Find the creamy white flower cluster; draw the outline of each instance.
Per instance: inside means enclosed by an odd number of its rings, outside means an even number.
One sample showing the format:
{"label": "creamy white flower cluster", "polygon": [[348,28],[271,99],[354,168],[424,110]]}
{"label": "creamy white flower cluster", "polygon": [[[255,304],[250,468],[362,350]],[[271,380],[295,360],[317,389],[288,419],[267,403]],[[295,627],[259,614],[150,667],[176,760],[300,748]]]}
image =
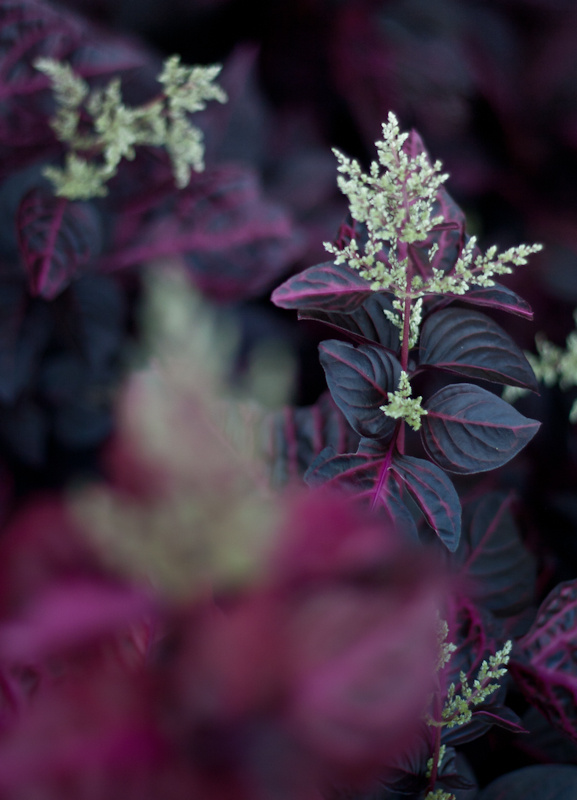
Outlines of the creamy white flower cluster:
{"label": "creamy white flower cluster", "polygon": [[[73,71],[70,65],[47,58],[38,59],[34,66],[50,78],[57,106],[51,125],[58,139],[68,145],[64,168],[47,166],[43,173],[53,184],[56,195],[72,199],[84,200],[108,194],[106,184],[116,173],[121,159],[134,159],[136,146],[146,145],[165,148],[170,155],[176,186],[183,189],[189,182],[192,171],[201,171],[204,167],[203,136],[201,130],[190,122],[188,115],[205,107],[209,100],[226,101],[226,93],[214,82],[222,67],[217,65],[205,67],[181,65],[178,55],[168,58],[158,79],[165,89],[158,98],[142,106],[128,107],[123,102],[119,79],[114,79],[104,88],[91,91],[87,83]],[[91,120],[89,130],[84,130],[81,125],[82,113]]]}

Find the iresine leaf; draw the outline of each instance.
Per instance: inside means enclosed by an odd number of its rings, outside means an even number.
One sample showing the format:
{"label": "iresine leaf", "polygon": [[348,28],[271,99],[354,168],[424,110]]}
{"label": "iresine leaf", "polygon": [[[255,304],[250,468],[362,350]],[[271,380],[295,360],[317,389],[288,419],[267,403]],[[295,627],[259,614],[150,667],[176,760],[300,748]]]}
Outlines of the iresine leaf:
{"label": "iresine leaf", "polygon": [[492,308],[526,318],[530,320],[533,319],[533,312],[529,304],[522,298],[509,288],[495,282],[492,287],[483,288],[481,287],[469,290],[463,295],[454,295],[455,300],[469,304]]}
{"label": "iresine leaf", "polygon": [[521,351],[506,332],[490,318],[479,312],[454,308],[447,308],[430,315],[423,325],[420,342],[420,365],[425,366],[433,366],[471,377],[537,391],[537,381],[529,363]]}
{"label": "iresine leaf", "polygon": [[485,787],[479,796],[477,800],[529,800],[534,797],[540,800],[573,800],[577,795],[577,767],[570,764],[535,764],[506,773]]}
{"label": "iresine leaf", "polygon": [[575,643],[577,639],[577,580],[560,583],[545,599],[530,630],[517,643],[510,666],[511,672],[517,683],[530,702],[537,707],[549,721],[577,742],[577,663],[575,657]]}
{"label": "iresine leaf", "polygon": [[17,213],[17,221],[19,248],[27,276],[31,294],[51,300],[63,291],[77,275],[87,268],[100,249],[101,243],[100,222],[95,208],[87,203],[71,202],[42,189],[34,188],[23,198]]}
{"label": "iresine leaf", "polygon": [[394,356],[383,348],[371,344],[357,346],[336,340],[327,340],[319,345],[320,361],[325,371],[327,381],[332,397],[355,431],[364,437],[383,439],[392,434],[396,421],[384,414],[380,407],[388,403],[388,392],[394,392],[399,382],[401,370],[400,364]]}
{"label": "iresine leaf", "polygon": [[439,468],[427,461],[409,456],[391,455],[387,450],[374,447],[372,440],[362,440],[356,454],[337,455],[332,448],[326,448],[314,461],[305,476],[305,480],[311,485],[328,484],[353,493],[372,508],[383,512],[389,523],[414,538],[418,538],[415,523],[405,500],[404,488],[410,493],[426,520],[449,550],[453,551],[458,545],[461,523],[461,510],[458,496],[450,480]]}
{"label": "iresine leaf", "polygon": [[446,386],[431,397],[425,405],[427,413],[422,419],[421,435],[424,446],[430,457],[442,468],[458,474],[471,474],[491,470],[503,465],[516,455],[532,438],[540,427],[540,423],[525,417],[510,405],[492,393],[472,384],[464,383]]}
{"label": "iresine leaf", "polygon": [[383,294],[374,293],[362,303],[362,305],[350,313],[334,311],[325,311],[317,309],[307,309],[299,312],[299,319],[313,320],[322,322],[338,330],[346,332],[349,337],[359,344],[365,344],[375,342],[395,352],[399,350],[399,329],[384,316],[386,311],[394,312],[391,300]]}
{"label": "iresine leaf", "polygon": [[459,543],[461,531],[461,504],[457,493],[451,481],[445,473],[434,464],[426,460],[404,455],[394,455],[392,463],[392,468],[404,483],[407,489],[417,503],[427,521],[445,545],[451,552],[455,551]]}
{"label": "iresine leaf", "polygon": [[328,262],[309,268],[293,276],[278,287],[272,294],[272,300],[278,306],[289,309],[322,309],[328,311],[350,312],[359,307],[371,294],[370,283],[364,279],[355,271],[345,265]]}
{"label": "iresine leaf", "polygon": [[511,512],[512,495],[506,495],[500,492],[493,492],[465,506],[463,513],[463,533],[460,544],[453,561],[458,571],[465,581],[471,595],[477,602],[497,616],[503,618],[509,617],[527,608],[533,602],[536,574],[536,559],[523,544]]}
{"label": "iresine leaf", "polygon": [[312,486],[325,484],[353,494],[373,510],[378,510],[384,518],[386,523],[412,539],[417,540],[418,536],[414,520],[403,500],[401,487],[392,470],[388,468],[385,455],[377,456],[370,452],[358,452],[354,454],[337,455],[333,448],[328,447],[319,454],[305,474],[305,481]]}
{"label": "iresine leaf", "polygon": [[261,440],[262,455],[269,467],[273,484],[278,487],[296,480],[300,480],[312,462],[325,447],[332,446],[337,454],[356,449],[358,442],[358,435],[353,432],[340,410],[335,405],[329,392],[325,392],[314,405],[303,407],[287,407],[269,414],[264,421]]}

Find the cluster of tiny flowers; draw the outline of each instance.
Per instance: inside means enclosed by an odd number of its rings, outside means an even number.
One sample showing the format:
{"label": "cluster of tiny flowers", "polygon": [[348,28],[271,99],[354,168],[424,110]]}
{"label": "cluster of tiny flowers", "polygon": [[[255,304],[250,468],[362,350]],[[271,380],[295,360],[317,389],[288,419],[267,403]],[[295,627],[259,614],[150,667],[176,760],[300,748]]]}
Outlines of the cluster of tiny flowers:
{"label": "cluster of tiny flowers", "polygon": [[424,241],[434,227],[442,222],[442,217],[433,215],[433,209],[439,187],[449,176],[440,172],[441,163],[437,161],[432,166],[425,152],[412,157],[402,148],[410,134],[400,132],[397,119],[392,111],[382,128],[383,140],[376,143],[379,162],[372,162],[368,173],[363,172],[358,162],[335,150],[339,172],[338,185],[349,201],[350,213],[355,220],[366,225],[369,240],[361,254],[354,239],[342,249],[325,242],[325,247],[335,258],[336,263],[347,263],[373,284],[374,290],[406,290],[407,259],[397,260],[395,250],[399,242],[407,244]]}
{"label": "cluster of tiny flowers", "polygon": [[424,799],[425,800],[455,800],[455,796],[451,793],[446,792],[442,789],[439,788],[431,792],[428,792]]}
{"label": "cluster of tiny flowers", "polygon": [[[550,387],[558,384],[562,389],[566,390],[577,385],[577,328],[567,335],[564,349],[551,342],[544,335],[537,335],[535,339],[536,353],[524,352],[538,380],[546,386]],[[509,402],[513,402],[519,397],[527,393],[525,389],[514,387],[506,387],[502,396]],[[577,399],[573,404],[569,416],[571,423],[577,423]],[[574,316],[576,327],[577,325],[577,311]]]}
{"label": "cluster of tiny flowers", "polygon": [[[163,94],[153,101],[138,107],[127,107],[122,100],[120,81],[115,79],[102,89],[91,90],[86,82],[74,72],[70,66],[48,58],[37,59],[34,66],[50,78],[57,106],[51,125],[58,139],[69,146],[64,168],[46,167],[43,174],[52,182],[56,195],[70,199],[84,200],[108,194],[106,184],[116,173],[121,159],[134,159],[136,146],[164,147],[169,154],[177,187],[184,188],[189,182],[192,170],[202,171],[204,150],[202,131],[190,122],[187,115],[204,108],[209,100],[226,101],[226,93],[214,82],[220,71],[220,66],[181,66],[178,55],[168,58],[158,79],[164,88]],[[80,122],[87,118],[91,119],[90,126]],[[98,154],[95,161],[91,154]]]}
{"label": "cluster of tiny flowers", "polygon": [[[399,256],[399,244],[424,243],[444,221],[442,216],[433,214],[440,187],[449,176],[441,172],[441,164],[438,160],[432,165],[424,151],[412,156],[403,149],[410,134],[400,132],[397,118],[391,112],[383,128],[383,139],[376,143],[378,162],[372,162],[368,173],[363,172],[358,162],[334,150],[338,161],[338,186],[348,199],[351,216],[366,227],[368,239],[362,252],[354,239],[343,247],[325,242],[325,247],[337,264],[346,263],[370,283],[373,291],[387,291],[399,298],[419,298],[429,294],[446,294],[461,295],[475,287],[489,287],[494,284],[493,277],[510,273],[514,267],[525,264],[529,255],[542,249],[540,244],[515,246],[498,255],[495,245],[484,254],[477,254],[476,237],[470,237],[451,270],[446,271],[431,266],[430,276],[413,275],[409,278],[409,258]],[[438,250],[438,243],[432,243],[427,257],[432,265]]]}
{"label": "cluster of tiny flowers", "polygon": [[428,413],[422,406],[422,397],[411,398],[412,391],[408,374],[402,369],[398,389],[394,392],[390,392],[387,394],[389,402],[379,408],[387,415],[394,419],[403,419],[415,431],[421,427],[421,417]]}
{"label": "cluster of tiny flowers", "polygon": [[484,660],[476,677],[471,687],[464,672],[461,672],[460,677],[461,690],[458,694],[454,683],[449,686],[447,697],[442,713],[442,724],[449,728],[466,724],[472,719],[472,709],[483,702],[495,691],[499,688],[498,680],[506,674],[513,642],[509,641],[495,655],[490,657],[488,662]]}

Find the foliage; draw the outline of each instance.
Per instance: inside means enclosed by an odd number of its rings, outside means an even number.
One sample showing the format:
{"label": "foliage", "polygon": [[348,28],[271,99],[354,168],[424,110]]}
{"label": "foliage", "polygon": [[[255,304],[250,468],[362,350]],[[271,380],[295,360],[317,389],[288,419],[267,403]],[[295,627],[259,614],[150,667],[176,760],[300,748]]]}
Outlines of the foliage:
{"label": "foliage", "polygon": [[9,0],[0,4],[0,548],[0,794],[7,800],[90,800],[166,798],[333,800],[488,800],[575,797],[576,730],[577,432],[568,418],[575,372],[577,113],[576,13],[572,3],[531,0],[464,4],[453,0],[319,0],[256,10],[241,0],[173,0],[144,4],[118,0]]}

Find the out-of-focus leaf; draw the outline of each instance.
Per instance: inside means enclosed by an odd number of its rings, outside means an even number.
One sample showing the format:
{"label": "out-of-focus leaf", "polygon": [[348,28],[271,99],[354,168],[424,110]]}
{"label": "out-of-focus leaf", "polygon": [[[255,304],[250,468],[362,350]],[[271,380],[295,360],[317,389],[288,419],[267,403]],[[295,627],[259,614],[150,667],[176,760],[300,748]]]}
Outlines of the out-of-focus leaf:
{"label": "out-of-focus leaf", "polygon": [[17,282],[1,281],[0,286],[0,401],[7,403],[13,402],[31,381],[36,367],[48,342],[52,328],[52,322],[48,307],[39,301],[30,299],[22,283]]}
{"label": "out-of-focus leaf", "polygon": [[540,765],[527,766],[501,776],[486,787],[481,793],[478,800],[573,800],[577,795],[577,767],[570,765]]}
{"label": "out-of-focus leaf", "polygon": [[274,303],[282,308],[293,309],[319,309],[327,311],[351,312],[360,307],[371,294],[370,284],[355,271],[345,265],[326,261],[326,263],[311,267],[291,277],[275,290],[271,296]]}
{"label": "out-of-focus leaf", "polygon": [[479,312],[454,308],[448,308],[432,314],[425,320],[420,337],[420,364],[434,366],[474,378],[478,378],[503,384],[537,390],[537,380],[526,358],[508,334],[490,318]]}
{"label": "out-of-focus leaf", "polygon": [[326,340],[319,347],[320,361],[325,371],[328,386],[334,400],[353,428],[360,436],[383,439],[392,434],[396,421],[384,414],[380,407],[388,402],[388,392],[394,392],[398,384],[401,370],[400,364],[394,356],[384,349],[374,345],[354,345],[336,340]]}
{"label": "out-of-focus leaf", "polygon": [[271,469],[272,481],[275,486],[281,486],[302,477],[314,459],[326,447],[332,446],[337,454],[357,449],[358,437],[352,430],[327,391],[314,405],[298,408],[288,407],[268,415],[264,424],[262,451],[263,455]]}
{"label": "out-of-focus leaf", "polygon": [[510,510],[512,497],[498,493],[491,493],[464,507],[463,532],[460,544],[453,561],[459,572],[465,580],[472,597],[490,611],[500,617],[509,617],[530,606],[534,596],[536,575],[536,559],[523,545]]}
{"label": "out-of-focus leaf", "polygon": [[421,435],[423,443],[430,457],[444,469],[459,474],[472,474],[497,468],[510,460],[533,438],[540,426],[539,422],[525,417],[510,405],[490,392],[472,384],[465,383],[446,386],[431,397],[425,405],[428,413],[422,419]]}
{"label": "out-of-focus leaf", "polygon": [[530,630],[518,642],[511,659],[510,670],[520,687],[531,703],[537,707],[548,720],[573,739],[577,741],[577,665],[575,646],[577,635],[577,581],[566,581],[558,585],[545,599]]}
{"label": "out-of-focus leaf", "polygon": [[94,207],[87,203],[71,202],[64,198],[56,197],[46,190],[36,188],[31,190],[23,199],[17,212],[17,223],[20,252],[28,279],[31,294],[51,300],[63,291],[75,277],[88,267],[100,249],[100,223]]}
{"label": "out-of-focus leaf", "polygon": [[[132,238],[114,250],[102,264],[102,270],[111,271],[136,266],[170,256],[183,256],[194,283],[206,294],[219,301],[235,301],[257,296],[277,281],[298,254],[301,246],[289,215],[282,207],[267,200],[263,195],[255,174],[250,169],[230,165],[194,176],[189,186],[172,196],[159,215],[142,226],[132,225]],[[130,223],[130,214],[117,222],[120,229]]]}

